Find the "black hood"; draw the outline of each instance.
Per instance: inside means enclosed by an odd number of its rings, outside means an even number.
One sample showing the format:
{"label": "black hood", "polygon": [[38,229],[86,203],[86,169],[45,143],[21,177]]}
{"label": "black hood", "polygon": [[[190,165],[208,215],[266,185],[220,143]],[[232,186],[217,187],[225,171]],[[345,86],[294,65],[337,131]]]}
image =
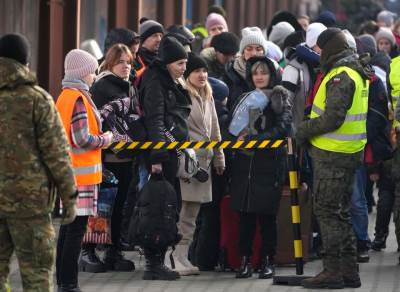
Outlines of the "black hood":
{"label": "black hood", "polygon": [[282,79],[282,75],[278,64],[270,58],[262,56],[263,57],[253,57],[247,60],[246,65],[246,80],[249,85],[252,89],[255,89],[254,82],[253,84],[252,78],[251,69],[253,65],[257,62],[262,62],[266,63],[270,71],[271,77],[268,88],[272,88],[280,83]]}
{"label": "black hood", "polygon": [[339,54],[333,55],[329,58],[327,64],[329,64],[329,67],[324,67],[323,69],[326,73],[330,70],[336,67],[345,66],[350,68],[356,71],[365,79],[370,79],[371,77],[371,71],[369,67],[365,63],[360,61],[359,57],[352,49],[348,49],[348,50],[343,51]]}

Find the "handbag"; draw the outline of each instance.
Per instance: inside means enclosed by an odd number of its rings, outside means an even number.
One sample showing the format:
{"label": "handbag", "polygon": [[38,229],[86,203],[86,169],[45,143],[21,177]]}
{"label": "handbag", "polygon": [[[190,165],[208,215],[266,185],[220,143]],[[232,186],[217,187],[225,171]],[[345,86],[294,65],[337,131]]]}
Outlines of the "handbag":
{"label": "handbag", "polygon": [[[200,166],[198,161],[196,155],[195,151],[190,148],[188,149],[182,149],[184,150],[176,149],[178,160],[178,166],[177,177],[183,179],[189,179],[193,177],[197,179],[200,182],[206,182],[209,177],[208,172]],[[172,134],[166,129],[164,131],[167,138],[172,142],[176,141]]]}
{"label": "handbag", "polygon": [[118,182],[113,173],[107,170],[108,169],[103,169],[103,182],[100,187],[97,205],[97,216],[89,216],[88,220],[87,229],[83,239],[83,243],[104,244],[112,244],[111,235],[111,218],[116,197],[118,190],[117,186]]}

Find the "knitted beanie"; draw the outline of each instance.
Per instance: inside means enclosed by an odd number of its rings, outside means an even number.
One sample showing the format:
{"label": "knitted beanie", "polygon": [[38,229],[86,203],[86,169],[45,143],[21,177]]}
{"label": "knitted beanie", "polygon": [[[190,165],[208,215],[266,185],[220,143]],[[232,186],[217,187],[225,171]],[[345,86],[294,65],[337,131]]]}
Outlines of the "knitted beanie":
{"label": "knitted beanie", "polygon": [[222,33],[212,37],[211,43],[210,46],[214,48],[217,51],[223,54],[228,55],[232,55],[236,54],[239,50],[239,40],[237,36],[233,33],[229,32],[222,32]]}
{"label": "knitted beanie", "polygon": [[228,28],[225,18],[221,15],[216,13],[210,13],[207,17],[205,24],[206,27],[209,32],[211,28],[216,25],[222,25],[225,29],[227,32]]}
{"label": "knitted beanie", "polygon": [[166,65],[183,59],[187,59],[188,57],[187,53],[183,45],[175,38],[171,36],[167,36],[162,39],[162,40],[160,44],[159,53],[159,58],[161,59],[162,63]]}
{"label": "knitted beanie", "polygon": [[292,25],[287,22],[280,22],[273,26],[271,31],[268,37],[268,40],[273,42],[282,48],[284,42],[287,36],[294,32],[295,30]]}
{"label": "knitted beanie", "polygon": [[94,74],[98,67],[98,63],[95,57],[89,53],[85,51],[78,49],[73,49],[66,55],[64,64],[65,70],[65,79],[81,79],[86,76],[90,74]]}
{"label": "knitted beanie", "polygon": [[357,48],[357,53],[360,54],[369,53],[371,57],[375,56],[375,55],[377,52],[377,45],[375,39],[372,35],[366,34],[362,34],[364,35],[359,36],[356,38]]}
{"label": "knitted beanie", "polygon": [[395,38],[392,32],[389,28],[381,27],[377,33],[375,35],[376,42],[378,43],[380,39],[384,38],[388,40],[391,43],[392,47],[396,44]]}
{"label": "knitted beanie", "polygon": [[225,82],[222,81],[216,78],[210,77],[208,77],[208,80],[211,86],[213,94],[213,97],[215,101],[219,101],[222,102],[229,94],[229,89]]}
{"label": "knitted beanie", "polygon": [[240,44],[240,48],[239,50],[242,54],[246,46],[251,45],[258,45],[263,47],[264,49],[264,53],[267,54],[268,50],[267,42],[266,41],[260,28],[256,27],[246,27],[241,30],[242,38]]}
{"label": "knitted beanie", "polygon": [[115,28],[111,30],[110,30],[107,35],[104,44],[104,54],[107,54],[107,51],[114,45],[118,43],[124,44],[125,45],[129,47],[140,40],[140,36],[135,32],[129,29],[125,28]]}
{"label": "knitted beanie", "polygon": [[320,34],[328,28],[323,24],[318,22],[314,22],[316,23],[312,23],[308,26],[306,34],[306,45],[310,48],[312,48],[317,44],[317,40]]}
{"label": "knitted beanie", "polygon": [[156,21],[147,19],[145,18],[141,18],[140,21],[139,31],[141,42],[143,43],[147,38],[156,33],[160,33],[164,34],[164,28],[161,24]]}
{"label": "knitted beanie", "polygon": [[390,27],[393,25],[394,19],[397,15],[397,14],[387,10],[382,10],[384,11],[379,12],[377,16],[377,21],[385,24],[387,26],[385,27]]}
{"label": "knitted beanie", "polygon": [[347,42],[350,48],[351,48],[355,51],[357,51],[357,47],[355,38],[354,37],[347,29],[345,29],[341,31],[345,34]]}
{"label": "knitted beanie", "polygon": [[8,58],[13,59],[24,65],[28,64],[30,56],[30,46],[29,42],[26,37],[20,34],[5,34],[0,39],[0,57],[4,57]]}
{"label": "knitted beanie", "polygon": [[315,21],[323,24],[328,27],[332,27],[336,25],[336,17],[334,13],[330,11],[326,10],[321,13]]}
{"label": "knitted beanie", "polygon": [[199,56],[198,56],[194,53],[190,52],[188,55],[188,61],[186,66],[186,70],[184,74],[185,79],[188,78],[191,73],[196,70],[201,68],[205,68],[208,72],[208,67],[206,62],[203,57]]}

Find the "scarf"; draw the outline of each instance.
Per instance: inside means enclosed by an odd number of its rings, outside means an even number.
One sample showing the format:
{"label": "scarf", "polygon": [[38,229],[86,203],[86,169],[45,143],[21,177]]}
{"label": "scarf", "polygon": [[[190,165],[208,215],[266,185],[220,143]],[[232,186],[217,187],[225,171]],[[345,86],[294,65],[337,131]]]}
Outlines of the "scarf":
{"label": "scarf", "polygon": [[239,56],[241,57],[236,58],[233,65],[234,70],[245,80],[246,80],[246,62],[243,56]]}
{"label": "scarf", "polygon": [[102,132],[102,125],[100,115],[98,110],[96,106],[93,101],[89,92],[89,85],[84,82],[83,80],[77,79],[68,79],[64,78],[62,81],[62,89],[64,89],[68,88],[80,91],[87,99],[93,110],[97,123],[100,133]]}

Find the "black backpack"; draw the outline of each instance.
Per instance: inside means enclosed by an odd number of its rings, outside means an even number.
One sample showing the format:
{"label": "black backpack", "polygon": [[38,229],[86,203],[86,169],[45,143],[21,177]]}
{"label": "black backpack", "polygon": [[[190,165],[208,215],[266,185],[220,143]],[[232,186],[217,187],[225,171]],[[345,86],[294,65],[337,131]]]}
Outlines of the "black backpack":
{"label": "black backpack", "polygon": [[163,248],[176,245],[180,240],[182,235],[178,234],[177,222],[178,218],[177,197],[174,187],[161,175],[152,175],[150,179],[144,186],[138,195],[138,199],[129,226],[129,240],[132,245],[138,245],[149,248]]}

